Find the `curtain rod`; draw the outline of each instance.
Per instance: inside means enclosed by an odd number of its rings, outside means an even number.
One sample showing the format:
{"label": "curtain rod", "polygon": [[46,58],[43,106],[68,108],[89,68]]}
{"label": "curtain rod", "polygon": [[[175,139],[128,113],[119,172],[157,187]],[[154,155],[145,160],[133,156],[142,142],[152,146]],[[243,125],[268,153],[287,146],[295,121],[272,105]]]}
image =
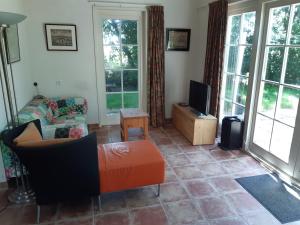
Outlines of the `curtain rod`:
{"label": "curtain rod", "polygon": [[99,3],[112,4],[125,5],[129,5],[144,6],[150,6],[157,5],[162,6],[162,4],[160,3],[141,3],[127,2],[113,1],[97,0],[88,0],[88,2],[95,3]]}

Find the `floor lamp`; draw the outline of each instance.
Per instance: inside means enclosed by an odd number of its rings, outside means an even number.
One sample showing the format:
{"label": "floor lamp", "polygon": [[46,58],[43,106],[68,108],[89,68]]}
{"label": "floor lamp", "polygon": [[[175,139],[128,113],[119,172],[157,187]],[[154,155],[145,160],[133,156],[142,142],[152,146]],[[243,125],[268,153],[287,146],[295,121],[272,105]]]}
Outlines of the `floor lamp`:
{"label": "floor lamp", "polygon": [[[7,55],[9,51],[7,51],[9,46],[6,45],[6,29],[11,25],[17,24],[24,20],[26,16],[14,13],[4,12],[0,12],[0,50],[1,66],[0,70],[2,91],[5,110],[7,122],[8,130],[17,126],[17,122],[15,116],[17,113],[17,108],[13,77],[11,66],[7,59],[8,59]],[[16,203],[23,203],[32,201],[34,198],[34,194],[29,187],[28,181],[26,176],[24,176],[24,168],[15,155],[14,159],[17,188],[15,192],[11,193],[9,196],[9,201]],[[10,66],[10,75],[9,77],[8,66]],[[20,177],[21,182],[18,181]]]}

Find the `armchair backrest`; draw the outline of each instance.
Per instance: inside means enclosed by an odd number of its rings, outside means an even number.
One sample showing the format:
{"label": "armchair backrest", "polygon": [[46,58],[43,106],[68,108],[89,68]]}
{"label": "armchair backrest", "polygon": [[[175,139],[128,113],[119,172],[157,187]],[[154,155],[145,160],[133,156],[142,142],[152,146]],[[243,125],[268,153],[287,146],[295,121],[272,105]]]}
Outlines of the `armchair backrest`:
{"label": "armchair backrest", "polygon": [[[18,147],[14,145],[9,146],[18,156],[21,162],[24,164],[30,175],[30,179],[32,187],[36,194],[36,199],[38,204],[47,204],[49,203],[76,199],[91,196],[96,196],[100,194],[99,181],[98,159],[96,133],[94,133],[80,139],[61,144],[57,144],[45,147]],[[20,126],[3,134],[4,143],[8,143],[6,137],[14,138],[13,137],[12,133],[17,134],[22,132]]]}

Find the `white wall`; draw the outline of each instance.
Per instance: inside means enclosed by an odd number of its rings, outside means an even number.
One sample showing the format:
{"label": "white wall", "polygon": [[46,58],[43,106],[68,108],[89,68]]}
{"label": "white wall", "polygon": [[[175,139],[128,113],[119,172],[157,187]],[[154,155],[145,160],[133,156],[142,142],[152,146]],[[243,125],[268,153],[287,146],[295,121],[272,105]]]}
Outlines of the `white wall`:
{"label": "white wall", "polygon": [[[32,85],[32,81],[30,67],[29,59],[30,59],[29,53],[30,49],[28,47],[27,33],[26,30],[27,22],[26,20],[18,25],[19,31],[19,37],[20,47],[21,61],[12,64],[12,66],[14,77],[16,93],[18,107],[21,108],[31,99],[34,93],[34,90]],[[0,11],[13,12],[17,13],[26,14],[24,10],[24,1],[20,0],[0,0]],[[0,105],[0,131],[5,127],[6,123],[5,111],[3,101],[2,94],[1,90]],[[3,168],[3,163],[1,153],[0,154],[0,182],[4,181],[5,179]]]}
{"label": "white wall", "polygon": [[[41,93],[47,96],[66,95],[78,95],[85,96],[89,101],[88,123],[98,123],[98,112],[97,99],[96,78],[94,56],[94,46],[92,16],[92,5],[86,0],[26,0],[26,5],[30,23],[29,30],[29,43],[31,50],[33,80],[38,82]],[[196,49],[189,52],[166,52],[166,117],[171,117],[171,105],[176,102],[187,100],[187,81],[190,77],[190,74],[198,75],[199,61],[195,60],[199,52]],[[165,27],[184,28],[192,28],[192,48],[197,45],[195,39],[198,37],[196,29],[201,29],[195,25],[194,20],[197,16],[197,10],[195,0],[137,0],[130,2],[142,3],[146,2],[159,3],[165,6]],[[43,23],[71,23],[77,25],[78,42],[79,52],[51,52],[46,50]],[[61,86],[56,85],[57,80],[61,80]],[[191,62],[196,62],[195,70]]]}

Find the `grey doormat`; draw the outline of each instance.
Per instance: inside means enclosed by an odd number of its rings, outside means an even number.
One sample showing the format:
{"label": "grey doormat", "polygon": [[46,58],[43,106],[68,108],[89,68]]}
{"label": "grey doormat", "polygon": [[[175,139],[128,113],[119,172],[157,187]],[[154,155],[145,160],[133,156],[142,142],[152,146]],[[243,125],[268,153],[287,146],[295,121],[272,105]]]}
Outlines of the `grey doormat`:
{"label": "grey doormat", "polygon": [[279,179],[277,175],[273,174],[266,174],[264,175],[253,176],[249,177],[237,178],[236,181],[245,189],[265,207],[275,217],[283,224],[300,220],[300,194],[299,190],[295,188],[290,186]]}

